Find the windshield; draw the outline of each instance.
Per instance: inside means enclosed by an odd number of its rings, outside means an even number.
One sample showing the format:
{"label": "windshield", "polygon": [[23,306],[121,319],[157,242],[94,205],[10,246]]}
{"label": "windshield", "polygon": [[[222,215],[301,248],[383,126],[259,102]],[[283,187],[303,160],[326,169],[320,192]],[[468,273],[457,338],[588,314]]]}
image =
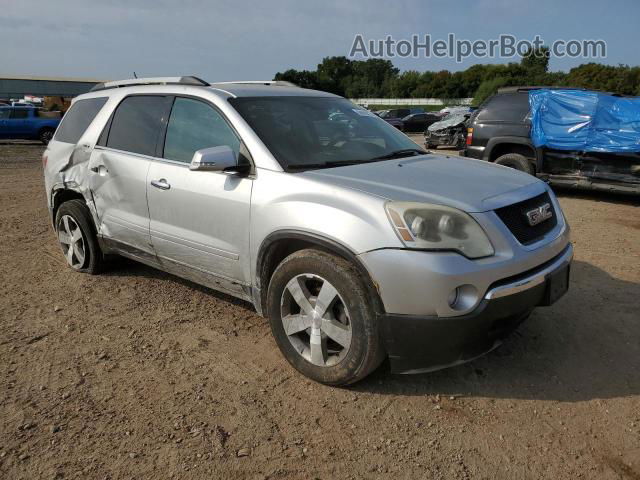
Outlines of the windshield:
{"label": "windshield", "polygon": [[423,153],[419,146],[379,117],[343,98],[321,97],[296,97],[273,96],[269,97],[241,97],[228,100],[253,129],[285,170],[290,171],[308,168],[319,168],[362,163]]}

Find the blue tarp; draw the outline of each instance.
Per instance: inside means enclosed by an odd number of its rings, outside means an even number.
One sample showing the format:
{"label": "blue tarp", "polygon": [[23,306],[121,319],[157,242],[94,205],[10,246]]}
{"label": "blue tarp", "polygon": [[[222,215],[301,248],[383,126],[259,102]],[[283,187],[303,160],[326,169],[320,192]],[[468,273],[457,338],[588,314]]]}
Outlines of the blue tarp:
{"label": "blue tarp", "polygon": [[640,152],[640,97],[619,97],[590,91],[541,89],[530,91],[529,96],[531,119],[531,138],[536,147],[544,146],[555,149],[591,152]]}

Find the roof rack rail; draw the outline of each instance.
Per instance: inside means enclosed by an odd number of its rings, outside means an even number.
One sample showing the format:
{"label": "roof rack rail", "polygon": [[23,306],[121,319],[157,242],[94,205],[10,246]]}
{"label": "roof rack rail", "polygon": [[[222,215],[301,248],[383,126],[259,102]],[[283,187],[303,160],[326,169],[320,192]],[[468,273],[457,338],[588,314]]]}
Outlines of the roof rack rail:
{"label": "roof rack rail", "polygon": [[182,85],[205,86],[210,86],[209,83],[195,76],[184,76],[180,77],[160,77],[138,78],[100,83],[94,86],[90,91],[97,91],[114,88],[118,88],[131,86],[152,85]]}
{"label": "roof rack rail", "polygon": [[279,80],[274,80],[270,81],[234,81],[218,82],[214,82],[214,84],[219,85],[247,84],[252,85],[285,86],[294,87],[298,87],[297,85],[291,82]]}
{"label": "roof rack rail", "polygon": [[506,93],[523,92],[527,91],[543,89],[564,90],[586,90],[580,87],[560,86],[512,86],[510,87],[502,87],[498,89],[498,93]]}

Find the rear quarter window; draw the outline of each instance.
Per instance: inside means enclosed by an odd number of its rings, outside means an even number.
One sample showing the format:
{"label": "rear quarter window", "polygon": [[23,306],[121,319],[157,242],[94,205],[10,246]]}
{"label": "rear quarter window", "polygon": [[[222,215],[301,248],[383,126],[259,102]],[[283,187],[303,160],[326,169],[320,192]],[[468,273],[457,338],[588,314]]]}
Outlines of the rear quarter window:
{"label": "rear quarter window", "polygon": [[60,142],[76,144],[84,133],[95,117],[107,101],[107,97],[85,99],[76,101],[65,115],[62,122],[56,131],[54,139]]}
{"label": "rear quarter window", "polygon": [[480,121],[524,122],[529,112],[528,92],[522,93],[512,93],[498,94],[489,99],[484,106],[479,109],[476,119]]}

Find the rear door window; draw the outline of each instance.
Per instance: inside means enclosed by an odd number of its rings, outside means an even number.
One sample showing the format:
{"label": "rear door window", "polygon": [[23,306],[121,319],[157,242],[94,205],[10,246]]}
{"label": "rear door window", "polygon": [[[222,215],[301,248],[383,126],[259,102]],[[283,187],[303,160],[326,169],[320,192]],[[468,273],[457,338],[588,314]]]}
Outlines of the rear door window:
{"label": "rear door window", "polygon": [[151,156],[155,156],[157,143],[163,128],[163,123],[170,105],[170,97],[161,96],[140,95],[125,98],[119,105],[114,113],[108,134],[107,147],[128,152]]}
{"label": "rear door window", "polygon": [[62,122],[56,132],[54,139],[60,142],[76,144],[84,133],[95,117],[107,101],[107,97],[85,99],[76,101],[65,115]]}

